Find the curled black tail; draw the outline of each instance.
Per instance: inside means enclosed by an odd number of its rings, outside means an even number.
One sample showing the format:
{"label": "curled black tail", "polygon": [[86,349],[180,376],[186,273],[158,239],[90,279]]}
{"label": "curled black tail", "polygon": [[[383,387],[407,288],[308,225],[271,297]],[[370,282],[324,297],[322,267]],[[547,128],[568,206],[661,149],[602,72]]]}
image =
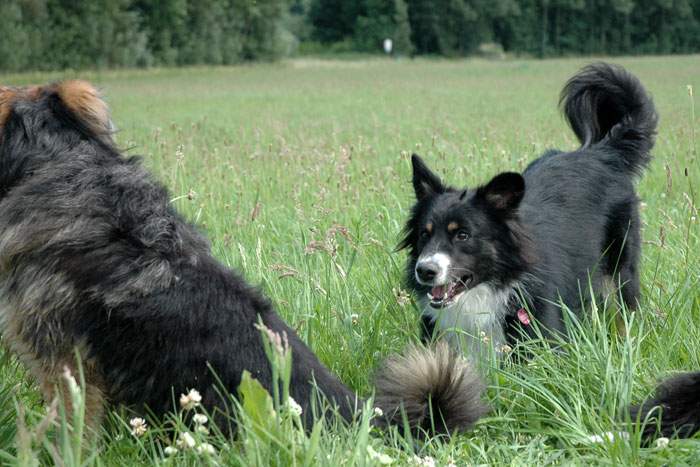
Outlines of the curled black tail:
{"label": "curled black tail", "polygon": [[430,433],[450,433],[470,428],[488,409],[481,399],[484,385],[476,372],[470,364],[450,350],[445,342],[438,342],[433,349],[411,346],[402,354],[389,357],[379,371],[375,380],[376,392],[375,405],[383,410],[386,423],[402,426],[405,415],[410,428],[418,433],[422,431]]}
{"label": "curled black tail", "polygon": [[621,67],[605,63],[596,63],[585,67],[569,80],[563,89],[560,98],[560,104],[569,123],[584,148],[599,143],[603,144],[618,152],[629,171],[638,174],[647,166],[651,159],[650,152],[654,144],[658,118],[653,102],[638,79]]}
{"label": "curled black tail", "polygon": [[675,435],[685,438],[691,436],[700,430],[700,372],[683,374],[666,380],[658,387],[654,398],[645,402],[639,406],[632,407],[631,412],[632,420],[639,420],[643,421],[648,418],[648,423],[644,426],[643,436],[647,442],[657,434],[667,437]]}

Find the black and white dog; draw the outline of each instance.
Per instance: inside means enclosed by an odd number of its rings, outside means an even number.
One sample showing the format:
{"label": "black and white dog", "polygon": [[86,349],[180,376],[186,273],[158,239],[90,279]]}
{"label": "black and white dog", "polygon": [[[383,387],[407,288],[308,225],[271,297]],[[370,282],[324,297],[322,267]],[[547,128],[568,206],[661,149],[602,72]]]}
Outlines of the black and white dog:
{"label": "black and white dog", "polygon": [[562,108],[582,147],[572,152],[551,150],[530,164],[522,174],[510,172],[498,174],[485,185],[475,188],[455,188],[447,186],[417,156],[413,156],[413,182],[416,198],[399,247],[408,249],[407,282],[420,300],[425,340],[439,330],[453,343],[466,343],[469,350],[483,349],[482,342],[488,342],[498,350],[513,342],[523,333],[531,335],[533,317],[543,326],[545,334],[564,331],[561,301],[574,311],[580,311],[591,294],[602,295],[611,282],[617,287],[626,308],[636,308],[639,291],[640,222],[634,182],[649,162],[657,125],[657,116],[653,103],[637,78],[618,66],[601,63],[585,67],[566,84],[561,95]]}

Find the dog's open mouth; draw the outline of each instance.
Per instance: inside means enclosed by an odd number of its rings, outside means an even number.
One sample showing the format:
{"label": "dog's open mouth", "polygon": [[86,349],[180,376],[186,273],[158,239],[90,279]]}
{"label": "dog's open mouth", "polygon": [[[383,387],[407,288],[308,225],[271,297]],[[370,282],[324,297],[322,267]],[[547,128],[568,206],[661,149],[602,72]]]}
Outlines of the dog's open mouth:
{"label": "dog's open mouth", "polygon": [[430,306],[434,308],[443,308],[455,302],[469,287],[473,280],[473,275],[466,275],[446,284],[435,286],[427,293],[427,295],[430,301]]}

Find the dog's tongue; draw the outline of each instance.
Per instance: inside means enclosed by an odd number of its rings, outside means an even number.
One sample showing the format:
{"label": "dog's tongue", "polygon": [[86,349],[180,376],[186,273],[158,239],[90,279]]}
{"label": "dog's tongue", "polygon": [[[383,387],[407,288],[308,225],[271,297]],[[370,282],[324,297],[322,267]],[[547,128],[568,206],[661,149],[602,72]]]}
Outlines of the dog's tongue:
{"label": "dog's tongue", "polygon": [[446,291],[446,286],[444,285],[440,285],[432,288],[431,293],[432,296],[434,300],[440,300],[444,298]]}

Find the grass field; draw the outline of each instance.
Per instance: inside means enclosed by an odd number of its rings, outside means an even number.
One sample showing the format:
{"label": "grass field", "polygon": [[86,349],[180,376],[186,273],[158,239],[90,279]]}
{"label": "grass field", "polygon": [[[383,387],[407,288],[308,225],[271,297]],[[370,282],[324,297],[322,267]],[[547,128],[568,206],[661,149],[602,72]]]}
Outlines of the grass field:
{"label": "grass field", "polygon": [[[144,156],[145,163],[172,190],[173,204],[207,230],[217,257],[263,288],[284,318],[342,380],[365,396],[371,394],[371,373],[386,355],[418,338],[417,308],[404,297],[401,281],[405,255],[394,251],[412,196],[409,153],[417,152],[452,185],[475,185],[501,170],[521,169],[546,148],[574,149],[577,143],[556,109],[558,93],[566,79],[589,59],[541,61],[301,61],[242,67],[110,72],[80,75],[100,85],[113,111],[119,145]],[[210,435],[216,454],[198,454],[193,448],[167,457],[163,451],[170,435],[153,426],[139,439],[131,435],[127,420],[117,418],[99,442],[79,440],[58,428],[42,433],[42,400],[27,374],[10,356],[4,355],[0,372],[0,460],[10,463],[54,463],[59,457],[68,465],[201,464],[263,465],[295,463],[307,465],[401,464],[435,465],[636,464],[700,464],[700,440],[672,440],[667,448],[639,448],[638,432],[622,418],[624,407],[647,396],[660,377],[685,369],[700,369],[700,217],[698,211],[700,127],[688,84],[700,92],[700,56],[615,59],[638,75],[653,95],[662,120],[654,160],[639,186],[644,218],[641,309],[629,317],[628,335],[621,339],[609,332],[608,314],[593,310],[558,354],[536,346],[530,364],[494,363],[484,368],[492,412],[472,431],[450,439],[413,443],[398,436],[368,430],[366,418],[349,427],[320,427],[311,438],[293,430],[265,442],[249,432],[234,442]],[[4,76],[3,85],[47,80],[69,75]],[[608,432],[630,432],[599,443],[589,437]]]}

